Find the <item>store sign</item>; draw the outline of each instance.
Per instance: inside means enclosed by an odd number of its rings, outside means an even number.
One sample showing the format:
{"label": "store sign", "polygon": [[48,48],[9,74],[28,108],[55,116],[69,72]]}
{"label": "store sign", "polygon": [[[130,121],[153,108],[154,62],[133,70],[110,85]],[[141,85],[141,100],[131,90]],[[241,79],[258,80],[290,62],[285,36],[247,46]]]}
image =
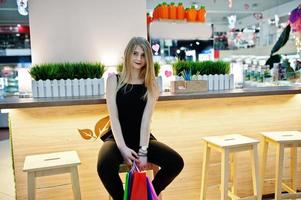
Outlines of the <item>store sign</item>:
{"label": "store sign", "polygon": [[18,33],[18,27],[6,26],[0,26],[0,33]]}
{"label": "store sign", "polygon": [[18,26],[20,27],[16,26],[0,26],[0,33],[29,33],[29,26]]}

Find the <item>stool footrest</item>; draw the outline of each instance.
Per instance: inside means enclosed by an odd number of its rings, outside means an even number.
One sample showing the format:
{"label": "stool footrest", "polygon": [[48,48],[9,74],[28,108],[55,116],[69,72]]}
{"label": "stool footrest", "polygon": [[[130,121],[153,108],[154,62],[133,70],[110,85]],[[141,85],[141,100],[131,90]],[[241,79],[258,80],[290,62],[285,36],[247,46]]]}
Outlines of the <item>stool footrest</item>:
{"label": "stool footrest", "polygon": [[228,191],[228,196],[233,200],[257,200],[257,196],[253,196],[245,197],[242,198],[234,194],[230,191]]}
{"label": "stool footrest", "polygon": [[[54,175],[68,173],[72,172],[71,171],[71,167],[65,167],[61,168],[58,168],[43,170],[33,172],[35,173],[35,177],[49,176]],[[72,167],[74,167],[73,165]]]}
{"label": "stool footrest", "polygon": [[289,186],[284,183],[282,183],[282,188],[286,191],[290,193],[296,193],[296,191]]}
{"label": "stool footrest", "polygon": [[71,185],[71,183],[65,183],[61,184],[53,185],[41,187],[37,187],[34,189],[43,189],[54,188],[68,185]]}
{"label": "stool footrest", "polygon": [[257,200],[257,196],[251,196],[249,197],[239,198],[239,200]]}
{"label": "stool footrest", "polygon": [[301,198],[301,192],[297,192],[299,193],[290,193],[282,194],[281,197],[283,199],[292,199]]}

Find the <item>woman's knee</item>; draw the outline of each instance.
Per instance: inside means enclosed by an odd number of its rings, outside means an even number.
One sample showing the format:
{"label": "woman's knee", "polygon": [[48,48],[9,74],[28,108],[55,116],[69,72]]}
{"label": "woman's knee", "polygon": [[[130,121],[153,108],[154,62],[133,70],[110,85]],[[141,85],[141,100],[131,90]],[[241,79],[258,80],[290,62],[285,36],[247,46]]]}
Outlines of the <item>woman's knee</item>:
{"label": "woman's knee", "polygon": [[177,153],[174,157],[173,160],[174,158],[173,162],[175,170],[177,173],[180,173],[184,167],[184,161],[182,157]]}
{"label": "woman's knee", "polygon": [[173,174],[177,175],[178,174],[181,172],[184,166],[184,161],[182,157],[177,153],[176,152],[166,160],[165,166],[161,166],[161,168],[166,168],[166,170]]}

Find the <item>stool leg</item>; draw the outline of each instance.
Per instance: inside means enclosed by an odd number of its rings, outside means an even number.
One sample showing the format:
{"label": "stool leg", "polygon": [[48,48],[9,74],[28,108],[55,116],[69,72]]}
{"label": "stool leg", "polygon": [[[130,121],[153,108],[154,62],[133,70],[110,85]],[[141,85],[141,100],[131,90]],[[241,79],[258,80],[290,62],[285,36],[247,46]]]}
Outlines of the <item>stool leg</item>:
{"label": "stool leg", "polygon": [[209,165],[210,154],[211,150],[207,142],[204,143],[203,158],[202,174],[201,185],[201,191],[200,200],[206,200],[206,196],[207,182],[207,177]]}
{"label": "stool leg", "polygon": [[149,169],[151,170],[147,170],[146,172],[147,176],[151,179],[149,180],[153,180],[154,176],[152,175],[154,174],[153,170]]}
{"label": "stool leg", "polygon": [[72,186],[74,197],[75,200],[81,200],[81,195],[80,188],[79,179],[77,166],[73,167],[71,167],[71,176]]}
{"label": "stool leg", "polygon": [[259,162],[258,153],[257,144],[255,144],[254,143],[253,148],[250,152],[251,152],[252,165],[252,177],[253,185],[254,195],[255,195],[257,200],[261,200],[262,199],[262,195],[260,190],[260,186],[259,169]]}
{"label": "stool leg", "polygon": [[[291,161],[290,159],[291,164],[291,168],[290,172],[291,178],[291,187],[296,193],[297,187],[296,177],[297,171],[297,149],[296,147],[292,147],[291,150]],[[293,198],[291,199],[295,199],[297,198]]]}
{"label": "stool leg", "polygon": [[28,200],[35,200],[35,176],[34,172],[28,172],[27,176],[27,180],[28,194]]}
{"label": "stool leg", "polygon": [[229,158],[229,151],[228,149],[224,149],[222,152],[221,170],[221,200],[227,200],[228,198],[228,188],[229,170],[229,164],[228,166]]}
{"label": "stool leg", "polygon": [[260,166],[261,170],[260,169],[261,177],[261,181],[260,186],[261,194],[263,194],[264,189],[264,185],[265,173],[267,157],[268,147],[269,143],[267,142],[265,137],[263,137],[261,145],[261,168]]}
{"label": "stool leg", "polygon": [[231,168],[230,166],[231,172],[230,179],[232,183],[231,192],[236,195],[237,193],[237,178],[236,173],[237,161],[235,157],[235,153],[231,153],[230,156],[230,164]]}
{"label": "stool leg", "polygon": [[282,144],[277,144],[276,164],[276,175],[275,192],[275,200],[281,200],[282,184],[283,169],[284,153],[284,145]]}
{"label": "stool leg", "polygon": [[153,176],[155,177],[157,173],[158,173],[160,169],[159,170],[159,166],[154,165],[153,168]]}

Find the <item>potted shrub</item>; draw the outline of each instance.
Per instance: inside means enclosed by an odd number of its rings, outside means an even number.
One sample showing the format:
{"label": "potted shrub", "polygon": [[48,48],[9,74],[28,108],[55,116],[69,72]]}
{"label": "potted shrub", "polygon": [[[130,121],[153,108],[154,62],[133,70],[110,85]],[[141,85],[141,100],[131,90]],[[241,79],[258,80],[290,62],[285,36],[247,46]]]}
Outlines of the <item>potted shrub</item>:
{"label": "potted shrub", "polygon": [[50,63],[34,65],[29,72],[33,79],[32,84],[32,89],[33,97],[62,97],[81,96],[104,95],[104,81],[102,77],[105,70],[104,71],[105,66],[100,63],[92,63],[82,62],[80,63]]}
{"label": "potted shrub", "polygon": [[[189,68],[191,69],[185,69],[182,71],[181,72],[181,76],[183,80],[179,80],[171,81],[170,86],[170,90],[172,93],[181,94],[188,93],[192,93],[199,92],[208,91],[208,81],[206,80],[198,80],[193,78],[191,67]],[[188,66],[194,65],[193,64],[191,61]]]}
{"label": "potted shrub", "polygon": [[208,81],[208,90],[222,90],[233,89],[234,87],[234,78],[232,74],[230,76],[230,63],[221,61],[207,61],[201,62],[183,61],[179,61],[173,64],[173,68],[174,74],[177,74],[176,80],[180,80],[182,79],[186,80],[188,79],[183,76],[183,71],[185,71],[186,77],[187,77],[187,73],[190,73],[189,77],[194,80],[203,80]]}

